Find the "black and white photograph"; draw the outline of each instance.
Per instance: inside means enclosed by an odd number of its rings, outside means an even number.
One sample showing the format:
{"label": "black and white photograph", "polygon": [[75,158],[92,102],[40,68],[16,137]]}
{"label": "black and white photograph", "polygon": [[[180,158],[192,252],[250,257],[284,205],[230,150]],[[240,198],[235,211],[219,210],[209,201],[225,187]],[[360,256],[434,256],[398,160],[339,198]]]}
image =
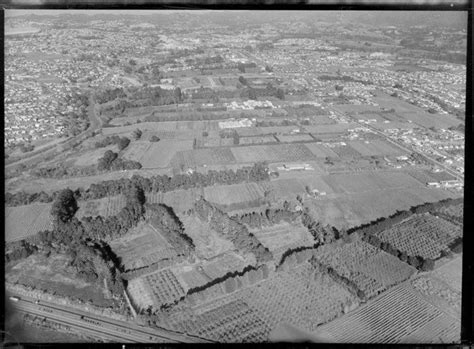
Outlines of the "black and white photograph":
{"label": "black and white photograph", "polygon": [[461,343],[466,103],[468,11],[236,10],[189,10],[11,9],[4,11],[4,217],[5,343],[175,343],[283,343],[446,344]]}

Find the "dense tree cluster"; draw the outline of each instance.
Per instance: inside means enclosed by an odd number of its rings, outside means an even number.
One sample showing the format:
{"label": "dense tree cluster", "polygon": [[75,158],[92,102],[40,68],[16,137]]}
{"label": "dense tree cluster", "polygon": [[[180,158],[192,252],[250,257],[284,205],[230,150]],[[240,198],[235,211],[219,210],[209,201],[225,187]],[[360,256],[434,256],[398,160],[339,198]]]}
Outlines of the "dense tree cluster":
{"label": "dense tree cluster", "polygon": [[146,204],[146,213],[147,219],[151,225],[160,231],[160,232],[177,252],[179,255],[188,255],[190,251],[194,250],[194,244],[192,240],[184,231],[182,223],[176,215],[171,207],[163,204]]}
{"label": "dense tree cluster", "polygon": [[295,212],[285,208],[281,209],[270,208],[262,212],[251,212],[232,216],[231,218],[237,221],[242,224],[245,224],[252,228],[260,228],[264,226],[269,226],[273,225],[278,224],[282,221],[289,223],[294,223],[300,215],[300,212]]}
{"label": "dense tree cluster", "polygon": [[195,202],[194,209],[200,219],[205,222],[209,223],[210,227],[229,240],[233,242],[237,249],[246,252],[254,253],[258,263],[262,263],[271,260],[273,257],[270,251],[260,243],[260,241],[252,234],[248,230],[246,226],[233,219],[213,205],[202,198]]}
{"label": "dense tree cluster", "polygon": [[305,211],[302,216],[302,223],[308,230],[312,235],[317,245],[318,244],[323,244],[330,243],[339,238],[343,236],[341,234],[337,229],[333,227],[328,226],[324,226],[319,222],[314,220],[314,218]]}
{"label": "dense tree cluster", "polygon": [[129,138],[123,137],[122,138],[117,135],[111,135],[113,136],[108,136],[102,140],[95,143],[95,148],[100,148],[115,144],[116,144],[120,147],[124,147],[121,150],[126,148],[130,142]]}
{"label": "dense tree cluster", "polygon": [[68,189],[63,189],[65,190],[60,191],[55,200],[52,206],[51,211],[51,215],[55,222],[66,222],[70,221],[78,209],[77,201],[72,190]]}
{"label": "dense tree cluster", "polygon": [[138,161],[128,160],[118,157],[118,153],[116,153],[110,150],[107,150],[102,158],[98,159],[97,169],[100,171],[110,171],[129,170],[140,169],[142,166]]}

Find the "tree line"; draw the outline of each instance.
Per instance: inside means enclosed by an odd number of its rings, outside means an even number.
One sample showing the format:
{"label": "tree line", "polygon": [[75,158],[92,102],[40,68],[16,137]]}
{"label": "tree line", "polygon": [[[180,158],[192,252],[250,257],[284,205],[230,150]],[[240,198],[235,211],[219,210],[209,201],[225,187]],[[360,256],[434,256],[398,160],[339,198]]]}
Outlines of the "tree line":
{"label": "tree line", "polygon": [[[98,199],[114,195],[119,195],[125,192],[126,189],[132,185],[136,185],[142,188],[146,192],[166,192],[181,189],[185,189],[210,186],[218,184],[235,184],[247,182],[256,182],[269,180],[268,167],[265,162],[260,162],[253,165],[240,168],[235,171],[231,169],[218,171],[210,170],[206,173],[194,172],[190,174],[178,174],[171,177],[166,175],[160,175],[149,177],[143,177],[135,174],[130,178],[123,178],[112,180],[108,180],[93,184],[87,189],[79,188],[74,191],[75,200],[85,200]],[[52,202],[61,190],[49,194],[43,191],[36,193],[28,193],[21,191],[15,193],[5,192],[5,206],[15,206],[26,205],[37,202],[41,202],[45,203]]]}
{"label": "tree line", "polygon": [[257,263],[261,264],[274,258],[271,253],[266,247],[264,247],[256,237],[248,231],[247,227],[236,220],[231,218],[225,213],[204,199],[202,198],[195,202],[194,211],[199,219],[205,222],[209,223],[210,227],[221,235],[232,242],[237,249],[249,253],[253,253],[257,259]]}

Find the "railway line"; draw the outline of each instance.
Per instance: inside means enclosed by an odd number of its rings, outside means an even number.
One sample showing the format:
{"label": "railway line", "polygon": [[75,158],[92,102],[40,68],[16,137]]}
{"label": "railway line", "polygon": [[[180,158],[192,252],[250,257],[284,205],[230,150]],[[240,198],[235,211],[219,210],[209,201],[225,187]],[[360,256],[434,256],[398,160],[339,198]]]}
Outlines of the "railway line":
{"label": "railway line", "polygon": [[61,306],[42,300],[36,300],[30,297],[21,296],[12,296],[13,301],[12,304],[19,312],[28,313],[47,318],[59,323],[68,325],[77,330],[84,331],[89,335],[103,340],[123,342],[166,343],[196,343],[211,342],[211,341],[195,336],[159,329],[142,327],[133,323],[107,318],[79,310]]}

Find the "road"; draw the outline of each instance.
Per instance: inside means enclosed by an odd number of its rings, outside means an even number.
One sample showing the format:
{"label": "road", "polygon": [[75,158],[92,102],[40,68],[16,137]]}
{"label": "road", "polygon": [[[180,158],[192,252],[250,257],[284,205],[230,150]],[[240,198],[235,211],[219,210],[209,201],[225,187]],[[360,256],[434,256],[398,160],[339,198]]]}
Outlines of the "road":
{"label": "road", "polygon": [[19,301],[15,302],[11,301],[12,306],[22,313],[27,313],[47,318],[59,323],[68,325],[70,327],[83,332],[92,337],[108,341],[137,343],[203,343],[211,341],[194,336],[166,330],[139,326],[131,322],[127,322],[113,319],[64,306],[41,300],[38,304],[35,303],[36,299],[18,294]]}
{"label": "road", "polygon": [[[463,176],[436,160],[423,153],[416,150],[408,147],[393,139],[374,127],[369,124],[361,123],[353,116],[347,115],[356,123],[360,125],[361,127],[365,127],[370,129],[376,133],[384,137],[388,141],[393,144],[401,148],[409,153],[415,153],[423,157],[442,168],[448,173],[452,175],[459,180],[463,181]],[[333,108],[329,109],[339,116],[346,116],[341,113]]]}

